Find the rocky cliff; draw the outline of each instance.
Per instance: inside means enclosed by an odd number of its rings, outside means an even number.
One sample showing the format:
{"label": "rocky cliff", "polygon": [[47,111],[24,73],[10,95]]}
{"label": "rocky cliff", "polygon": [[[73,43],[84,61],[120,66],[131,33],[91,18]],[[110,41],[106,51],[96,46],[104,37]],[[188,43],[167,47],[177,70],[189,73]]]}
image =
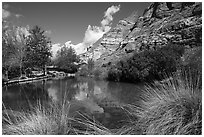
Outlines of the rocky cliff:
{"label": "rocky cliff", "polygon": [[120,60],[130,57],[136,52],[140,52],[146,49],[149,50],[154,50],[159,47],[167,45],[169,42],[177,44],[181,44],[187,48],[191,48],[195,47],[198,43],[202,43],[202,3],[192,2],[156,2],[151,4],[148,8],[144,10],[143,16],[138,16],[135,12],[127,18],[120,20],[118,24],[107,33],[97,42],[84,54],[80,55],[82,59],[86,60],[89,58],[93,58],[95,61],[95,66],[100,69],[104,68],[105,69],[110,65],[115,63]]}

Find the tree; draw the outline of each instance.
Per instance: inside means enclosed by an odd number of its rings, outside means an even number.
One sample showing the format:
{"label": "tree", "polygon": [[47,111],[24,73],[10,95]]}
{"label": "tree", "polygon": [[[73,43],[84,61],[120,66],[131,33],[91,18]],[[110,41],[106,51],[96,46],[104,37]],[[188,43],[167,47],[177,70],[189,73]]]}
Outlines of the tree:
{"label": "tree", "polygon": [[89,58],[87,62],[89,74],[93,71],[94,65],[94,60],[90,58]]}
{"label": "tree", "polygon": [[111,80],[120,81],[131,82],[135,82],[150,81],[156,79],[160,80],[161,79],[163,74],[167,74],[176,72],[181,66],[181,56],[182,56],[184,52],[184,47],[181,45],[177,45],[169,44],[165,46],[157,49],[158,50],[146,50],[142,52],[138,53],[136,53],[131,57],[126,60],[122,60],[117,63],[116,66],[111,66],[108,73],[108,79]]}
{"label": "tree", "polygon": [[62,48],[57,51],[56,59],[54,61],[56,66],[69,72],[76,72],[77,70],[77,63],[80,61],[78,56],[76,55],[75,50],[71,47],[66,47],[65,44]]}
{"label": "tree", "polygon": [[24,27],[18,27],[15,26],[11,27],[7,27],[2,29],[3,33],[2,34],[2,58],[3,68],[8,72],[11,67],[18,66],[20,67],[20,75],[22,75],[23,59],[25,56],[26,41],[29,35],[28,29]]}
{"label": "tree", "polygon": [[27,29],[28,28],[18,27],[17,26],[15,33],[16,31],[15,44],[17,46],[16,49],[17,50],[16,54],[17,52],[16,56],[20,66],[20,74],[22,77],[23,58],[24,60],[26,53],[25,54],[26,47],[26,42],[29,35],[30,35]]}
{"label": "tree", "polygon": [[[26,67],[30,67],[31,68],[35,67],[40,68],[44,70],[45,66],[49,61],[49,59],[51,56],[51,42],[49,38],[45,36],[45,31],[40,28],[39,26],[36,26],[28,32],[30,32],[30,35],[27,42],[26,54],[26,58],[24,58],[25,64]],[[44,73],[45,75],[45,70]]]}
{"label": "tree", "polygon": [[[12,65],[11,55],[14,53],[14,47],[13,49],[12,39],[9,34],[8,31],[9,29],[6,27],[2,27],[2,64],[3,74],[6,74],[4,75],[6,80],[7,78],[8,80],[8,72],[10,68]],[[4,26],[4,22],[2,25]]]}

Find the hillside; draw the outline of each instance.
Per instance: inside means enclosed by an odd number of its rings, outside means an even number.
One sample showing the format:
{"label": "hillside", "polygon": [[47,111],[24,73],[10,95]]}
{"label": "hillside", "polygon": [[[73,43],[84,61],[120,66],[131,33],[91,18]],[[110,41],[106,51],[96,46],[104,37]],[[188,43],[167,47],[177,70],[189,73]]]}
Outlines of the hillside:
{"label": "hillside", "polygon": [[192,2],[156,2],[151,4],[148,8],[144,10],[143,16],[138,16],[136,12],[133,12],[130,16],[119,21],[119,23],[94,44],[86,53],[81,55],[82,60],[86,60],[89,58],[93,58],[95,61],[95,67],[99,69],[106,70],[109,66],[114,64],[120,60],[123,60],[132,56],[135,52],[138,53],[145,50],[155,50],[160,47],[166,46],[170,42],[176,44],[183,45],[187,49],[195,48],[196,45],[201,45],[202,41],[202,3]]}

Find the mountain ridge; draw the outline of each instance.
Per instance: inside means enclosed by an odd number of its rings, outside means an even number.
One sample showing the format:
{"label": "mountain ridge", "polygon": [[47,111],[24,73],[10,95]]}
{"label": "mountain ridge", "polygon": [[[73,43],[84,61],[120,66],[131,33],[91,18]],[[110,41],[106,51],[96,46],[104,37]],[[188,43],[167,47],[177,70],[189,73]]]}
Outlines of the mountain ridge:
{"label": "mountain ridge", "polygon": [[143,15],[139,16],[135,13],[119,21],[117,25],[108,32],[91,47],[88,50],[85,54],[80,55],[81,59],[85,61],[89,58],[93,58],[95,62],[95,67],[99,69],[107,69],[108,66],[126,58],[131,57],[135,52],[139,53],[145,50],[155,50],[160,47],[167,45],[169,42],[182,45],[188,48],[192,48],[198,43],[202,43],[202,3],[196,2],[154,2],[146,9],[144,11]]}

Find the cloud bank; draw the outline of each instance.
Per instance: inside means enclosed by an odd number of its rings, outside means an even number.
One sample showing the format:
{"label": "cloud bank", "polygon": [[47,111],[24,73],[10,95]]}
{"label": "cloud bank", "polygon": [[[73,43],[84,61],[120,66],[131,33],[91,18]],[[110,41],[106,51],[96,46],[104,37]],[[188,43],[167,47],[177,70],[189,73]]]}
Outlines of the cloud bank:
{"label": "cloud bank", "polygon": [[60,45],[62,44],[58,43],[56,43],[52,45],[52,50],[51,48],[52,54],[52,59],[55,59],[57,51],[59,50],[61,46]]}
{"label": "cloud bank", "polygon": [[[94,26],[88,25],[87,30],[86,29],[85,34],[82,42],[78,44],[75,45],[70,42],[72,41],[67,41],[65,44],[66,46],[74,48],[76,52],[78,55],[86,52],[88,47],[92,46],[95,42],[96,42],[106,33],[111,29],[111,25],[113,20],[113,15],[119,11],[120,9],[120,5],[116,6],[112,5],[114,6],[109,7],[104,13],[104,16],[101,22],[101,26]],[[55,57],[55,55],[58,49],[60,49],[60,44],[54,44],[53,47],[53,57]]]}
{"label": "cloud bank", "polygon": [[23,17],[23,15],[16,13],[14,13],[10,11],[9,10],[10,7],[9,4],[2,4],[2,19],[5,20],[10,17],[14,17],[18,19],[18,18]]}
{"label": "cloud bank", "polygon": [[91,26],[89,25],[85,33],[84,39],[83,42],[85,45],[91,45],[93,44],[100,39],[103,35],[104,34],[110,30],[111,28],[110,26],[113,20],[113,15],[120,10],[120,5],[116,6],[115,7],[114,5],[110,7],[105,11],[103,20],[101,21],[101,25],[100,27],[96,26]]}
{"label": "cloud bank", "polygon": [[2,9],[2,18],[5,19],[9,17],[10,15],[11,17],[11,14],[8,10]]}
{"label": "cloud bank", "polygon": [[113,19],[113,15],[120,10],[120,5],[116,6],[112,5],[114,6],[109,7],[105,13],[104,18],[101,22],[102,27],[105,28],[106,28],[107,25],[111,25],[109,24],[111,23]]}

